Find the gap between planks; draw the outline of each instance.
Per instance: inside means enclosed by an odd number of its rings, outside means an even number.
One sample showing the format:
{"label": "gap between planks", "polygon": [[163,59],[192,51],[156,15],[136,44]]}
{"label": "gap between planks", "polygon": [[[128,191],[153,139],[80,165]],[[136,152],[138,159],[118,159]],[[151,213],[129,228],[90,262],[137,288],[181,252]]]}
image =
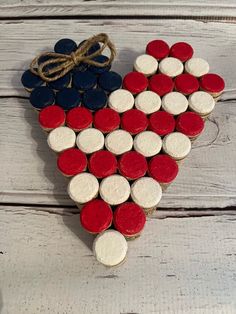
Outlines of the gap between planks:
{"label": "gap between planks", "polygon": [[[98,16],[94,15],[74,15],[60,16],[62,15],[56,16],[30,16],[21,15],[21,16],[12,17],[12,16],[0,17],[0,21],[5,21],[9,24],[14,24],[14,21],[31,20],[70,20],[80,19],[81,20],[85,20],[89,19],[94,20],[142,20],[146,19],[153,20],[191,20],[206,23],[214,22],[223,23],[236,23],[236,16],[217,16],[215,15],[207,16],[201,15],[203,16],[173,15],[163,15],[159,16],[151,15],[145,15],[141,16],[137,15],[115,15],[117,16],[109,15],[102,15]],[[236,9],[234,14],[236,15]]]}
{"label": "gap between planks", "polygon": [[64,19],[73,18],[91,18],[127,18],[141,18],[145,17],[150,18],[157,18],[161,19],[166,18],[174,18],[187,19],[191,18],[202,19],[212,19],[216,20],[225,19],[235,19],[236,13],[236,6],[233,0],[225,1],[222,4],[214,0],[210,0],[206,2],[201,0],[197,2],[190,0],[186,3],[181,1],[145,1],[145,5],[142,1],[79,1],[70,1],[70,4],[52,0],[28,1],[13,1],[9,4],[0,5],[0,18],[3,19],[9,18],[13,19],[22,18],[59,18],[63,16]]}
{"label": "gap between planks", "polygon": [[[10,212],[17,215],[24,215],[30,213],[34,215],[39,215],[52,214],[62,216],[71,216],[80,214],[80,209],[75,206],[71,206],[63,207],[65,206],[45,205],[39,205],[41,206],[36,205],[28,204],[0,203],[0,212],[4,211],[6,212]],[[191,218],[198,217],[221,216],[227,215],[236,216],[236,207],[232,206],[233,207],[227,207],[220,210],[217,208],[210,208],[204,209],[198,208],[186,209],[182,208],[178,209],[168,209],[168,210],[160,208],[156,211],[155,211],[153,215],[148,217],[148,219],[156,219],[179,218]]]}
{"label": "gap between planks", "polygon": [[[169,21],[141,21],[137,24],[135,20],[128,21],[120,20],[109,21],[105,20],[71,21],[65,20],[62,24],[57,21],[23,21],[19,26],[17,23],[9,25],[5,22],[0,22],[3,46],[0,55],[2,67],[0,78],[0,95],[23,95],[23,89],[20,83],[20,75],[31,58],[44,47],[48,47],[62,33],[66,36],[86,37],[107,27],[110,35],[117,44],[118,55],[117,60],[114,64],[114,70],[118,70],[122,74],[126,73],[136,55],[148,40],[155,38],[157,29],[170,44],[178,40],[187,40],[210,62],[213,71],[219,72],[226,80],[227,91],[223,96],[224,103],[219,104],[213,114],[210,122],[206,123],[206,131],[194,145],[194,152],[183,166],[180,175],[168,192],[160,205],[163,208],[209,208],[216,207],[223,208],[235,205],[236,196],[235,187],[235,102],[231,101],[235,98],[235,71],[232,71],[232,63],[235,58],[234,47],[236,48],[235,25],[231,24],[209,23],[202,23],[190,21],[175,21],[174,25],[170,25]],[[1,158],[2,172],[0,201],[6,203],[48,204],[66,206],[72,205],[66,193],[66,184],[55,170],[55,160],[49,151],[43,134],[39,128],[36,117],[31,109],[27,109],[28,101],[21,99],[1,99],[1,128],[3,136],[1,140]],[[21,37],[21,45],[16,45]],[[190,28],[192,33],[185,33]],[[14,158],[16,150],[18,159]],[[15,108],[13,112],[8,108]],[[6,137],[6,128],[9,132]],[[22,29],[24,34],[22,39]]]}
{"label": "gap between planks", "polygon": [[236,238],[235,217],[229,216],[181,219],[170,219],[160,220],[148,219],[146,226],[141,237],[134,241],[128,241],[129,249],[127,261],[120,267],[107,268],[96,262],[91,250],[94,237],[83,230],[80,226],[79,216],[60,216],[43,213],[37,217],[26,210],[22,208],[22,215],[11,212],[0,211],[1,222],[0,235],[0,269],[1,275],[0,312],[7,314],[45,313],[52,314],[64,313],[77,314],[120,314],[137,313],[142,314],[199,313],[210,314],[214,313],[235,314],[236,305],[235,300],[235,242]]}

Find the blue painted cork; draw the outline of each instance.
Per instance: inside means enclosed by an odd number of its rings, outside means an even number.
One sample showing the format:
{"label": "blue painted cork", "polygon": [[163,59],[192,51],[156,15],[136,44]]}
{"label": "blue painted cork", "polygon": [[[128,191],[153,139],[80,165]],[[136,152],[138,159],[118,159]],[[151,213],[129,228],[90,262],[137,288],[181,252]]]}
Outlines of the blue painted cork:
{"label": "blue painted cork", "polygon": [[[73,70],[74,74],[76,72],[85,72],[89,67],[90,66],[86,63],[82,62],[80,63],[76,66],[75,66]],[[86,55],[89,55],[94,53],[98,50],[100,49],[100,45],[99,43],[95,43],[88,51]],[[79,43],[78,48],[82,46],[81,45],[86,41],[84,39],[83,41]]]}
{"label": "blue painted cork", "polygon": [[60,78],[54,81],[48,83],[47,85],[54,90],[58,91],[64,89],[62,88],[68,87],[71,81],[71,73],[67,73],[67,74]]}
{"label": "blue painted cork", "polygon": [[29,91],[44,84],[44,81],[39,77],[41,76],[36,75],[29,70],[28,70],[24,72],[21,78],[22,85]]}
{"label": "blue painted cork", "polygon": [[66,38],[60,40],[55,44],[54,49],[54,51],[57,53],[65,54],[69,54],[68,55],[75,51],[77,49],[77,45],[73,40]]}
{"label": "blue painted cork", "polygon": [[[109,71],[111,67],[111,65],[104,67],[97,67],[92,65],[89,67],[90,71],[91,71],[96,74],[99,74]],[[99,63],[103,63],[109,60],[108,56],[100,55],[95,57],[94,56],[93,60],[99,62]]]}
{"label": "blue painted cork", "polygon": [[38,62],[39,65],[44,62],[47,61],[52,58],[53,57],[51,57],[47,55],[43,55],[39,57]]}
{"label": "blue painted cork", "polygon": [[93,111],[96,111],[106,106],[107,100],[107,96],[104,90],[103,90],[99,88],[94,88],[96,89],[91,89],[84,92],[83,97],[83,105],[87,108]]}
{"label": "blue painted cork", "polygon": [[[88,51],[86,55],[89,55],[94,53],[100,49],[101,47],[99,43],[96,43],[92,45]],[[83,41],[79,43],[78,48],[80,48],[85,41],[84,39]]]}
{"label": "blue painted cork", "polygon": [[54,93],[49,87],[45,86],[41,86],[35,88],[30,95],[30,102],[34,108],[40,110],[46,107],[54,104],[55,100],[55,95]]}
{"label": "blue painted cork", "polygon": [[81,97],[79,92],[76,89],[72,88],[64,88],[57,93],[56,98],[56,104],[61,107],[65,110],[69,110],[75,107],[80,106],[81,101]]}
{"label": "blue painted cork", "polygon": [[97,78],[95,74],[90,71],[86,70],[88,71],[74,73],[72,83],[73,87],[81,91],[85,91],[90,89],[96,86],[97,82]]}
{"label": "blue painted cork", "polygon": [[[52,60],[53,58],[52,56],[44,55],[42,55],[38,60],[38,65],[39,65],[49,60],[49,59]],[[43,68],[45,69],[43,70],[49,70],[53,68],[54,68],[59,65],[59,63],[55,63],[53,64],[49,64]]]}
{"label": "blue painted cork", "polygon": [[86,63],[82,62],[80,63],[73,68],[72,72],[75,73],[79,72],[83,72],[87,71],[87,70],[89,67],[90,66]]}
{"label": "blue painted cork", "polygon": [[122,84],[122,78],[118,73],[112,71],[106,72],[105,72],[99,76],[98,83],[101,88],[107,92],[110,93],[120,88]]}

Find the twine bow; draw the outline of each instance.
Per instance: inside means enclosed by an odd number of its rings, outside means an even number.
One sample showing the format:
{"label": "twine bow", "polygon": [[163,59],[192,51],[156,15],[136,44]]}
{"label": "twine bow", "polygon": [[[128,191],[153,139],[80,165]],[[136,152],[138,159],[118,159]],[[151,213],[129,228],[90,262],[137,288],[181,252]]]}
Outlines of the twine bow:
{"label": "twine bow", "polygon": [[[108,35],[104,33],[101,33],[87,39],[75,52],[73,52],[69,55],[52,52],[46,52],[41,54],[34,58],[30,65],[30,70],[35,74],[40,76],[43,80],[47,82],[51,82],[56,80],[64,76],[76,66],[82,62],[91,65],[98,67],[104,67],[110,65],[114,59],[116,52],[114,44],[110,41]],[[109,48],[110,54],[108,60],[102,63],[93,60],[95,57],[100,55],[105,49],[105,48]],[[89,50],[97,42],[102,43],[100,49],[91,54],[87,54]],[[49,59],[39,64],[39,59],[43,57],[49,57]],[[51,65],[50,68],[47,66]]]}

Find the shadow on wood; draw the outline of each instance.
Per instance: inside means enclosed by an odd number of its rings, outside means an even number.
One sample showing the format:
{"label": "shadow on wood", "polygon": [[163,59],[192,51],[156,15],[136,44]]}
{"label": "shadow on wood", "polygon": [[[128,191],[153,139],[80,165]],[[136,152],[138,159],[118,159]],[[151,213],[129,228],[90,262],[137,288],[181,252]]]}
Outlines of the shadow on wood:
{"label": "shadow on wood", "polygon": [[37,145],[35,151],[39,158],[43,160],[44,164],[43,174],[39,174],[46,178],[53,183],[53,197],[59,205],[63,205],[61,201],[65,196],[67,188],[68,180],[60,174],[57,168],[56,156],[49,148],[47,144],[47,134],[45,134],[45,140],[39,141],[39,131],[40,127],[37,118],[37,113],[32,112],[31,106],[29,102],[29,108],[25,108],[24,116],[26,121],[31,127],[31,136],[34,141]]}
{"label": "shadow on wood", "polygon": [[[31,127],[31,135],[33,139],[37,144],[37,147],[35,151],[40,158],[44,161],[44,166],[43,175],[53,183],[53,195],[59,205],[61,201],[61,195],[57,192],[65,190],[64,194],[66,194],[68,179],[62,176],[57,169],[56,162],[56,158],[50,150],[47,144],[46,135],[45,137],[45,141],[38,141],[38,131],[39,125],[37,119],[37,113],[35,113],[35,118],[31,119],[33,115],[28,111],[32,111],[29,103],[29,108],[25,108],[25,119]],[[80,223],[79,214],[76,214],[80,210],[74,207],[70,209],[75,214],[68,214],[68,208],[65,212],[66,214],[63,218],[64,224],[92,251],[93,236],[84,231]],[[55,171],[52,171],[52,164],[55,168]]]}
{"label": "shadow on wood", "polygon": [[3,302],[2,293],[0,289],[0,313],[2,313],[3,306]]}
{"label": "shadow on wood", "polygon": [[79,213],[77,214],[69,215],[68,217],[68,212],[66,216],[65,214],[63,217],[63,221],[66,226],[86,245],[92,252],[92,247],[94,239],[94,236],[83,229],[80,222],[80,217]]}

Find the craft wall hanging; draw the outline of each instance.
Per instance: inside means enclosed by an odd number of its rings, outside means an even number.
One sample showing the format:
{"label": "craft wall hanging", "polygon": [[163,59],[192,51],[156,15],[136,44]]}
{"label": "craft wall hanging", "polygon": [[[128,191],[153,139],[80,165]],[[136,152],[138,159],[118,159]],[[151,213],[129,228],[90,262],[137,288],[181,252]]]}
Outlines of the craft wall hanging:
{"label": "craft wall hanging", "polygon": [[[40,126],[48,133],[47,138],[48,145],[57,155],[57,167],[64,176],[69,177],[68,194],[81,210],[80,216],[81,224],[86,231],[95,235],[93,251],[97,260],[107,266],[119,265],[125,260],[128,248],[127,240],[134,239],[140,235],[145,225],[147,215],[151,215],[157,207],[162,197],[162,193],[177,176],[180,163],[188,156],[193,142],[203,131],[205,120],[215,107],[216,101],[224,90],[224,80],[217,74],[209,73],[209,64],[204,59],[193,57],[194,51],[189,43],[179,42],[170,47],[162,40],[153,40],[146,45],[146,53],[136,57],[132,70],[122,79],[119,74],[110,69],[115,56],[115,48],[106,34],[99,34],[81,42],[78,46],[72,39],[61,39],[55,44],[54,52],[43,53],[33,60],[30,67],[22,76],[22,84],[30,94],[30,103],[37,112]],[[102,54],[105,50],[109,51],[109,56]]]}

